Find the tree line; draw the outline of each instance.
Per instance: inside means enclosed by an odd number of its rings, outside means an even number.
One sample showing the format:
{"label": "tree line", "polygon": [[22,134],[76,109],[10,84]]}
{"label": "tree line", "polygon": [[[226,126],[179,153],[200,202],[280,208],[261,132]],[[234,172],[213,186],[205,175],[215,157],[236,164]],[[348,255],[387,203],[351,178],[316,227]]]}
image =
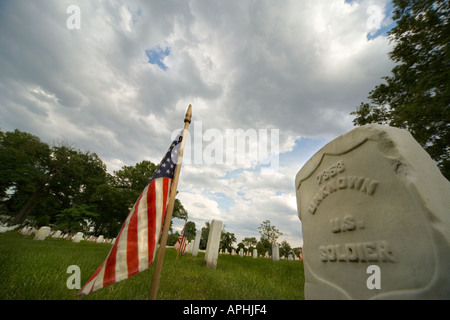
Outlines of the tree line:
{"label": "tree line", "polygon": [[[106,166],[96,154],[89,151],[82,151],[67,143],[61,143],[51,146],[41,141],[39,137],[16,129],[11,132],[0,131],[0,214],[10,215],[12,224],[21,224],[28,221],[38,226],[51,225],[65,232],[75,233],[81,231],[113,238],[117,235],[130,210],[156,169],[156,165],[150,161],[145,160],[133,166],[123,166],[121,170],[115,171],[111,174],[106,171]],[[173,214],[174,218],[185,219],[188,213],[177,198]]]}

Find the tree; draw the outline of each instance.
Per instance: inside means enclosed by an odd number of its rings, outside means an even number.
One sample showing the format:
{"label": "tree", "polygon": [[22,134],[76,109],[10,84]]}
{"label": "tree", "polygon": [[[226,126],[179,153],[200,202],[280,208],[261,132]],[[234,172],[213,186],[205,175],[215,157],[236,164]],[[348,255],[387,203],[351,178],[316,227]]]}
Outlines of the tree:
{"label": "tree", "polygon": [[196,226],[194,222],[190,221],[188,221],[185,226],[186,230],[186,237],[188,241],[190,241],[194,239],[196,234]]}
{"label": "tree", "polygon": [[283,256],[288,257],[289,254],[293,251],[289,243],[285,240],[281,243],[281,245],[279,249],[280,256]]}
{"label": "tree", "polygon": [[255,237],[247,238],[249,237],[245,238],[244,237],[243,241],[242,241],[245,246],[250,250],[252,246],[256,246],[257,244],[257,239]]}
{"label": "tree", "polygon": [[205,222],[205,227],[202,228],[201,237],[199,247],[200,249],[205,250],[206,248],[209,235],[210,228],[210,224],[209,222]]}
{"label": "tree", "polygon": [[41,142],[39,138],[33,135],[16,129],[14,132],[8,132],[4,133],[0,131],[0,195],[2,204],[6,209],[6,211],[17,215],[13,220],[13,224],[21,224],[37,204],[40,196],[44,191],[46,185],[50,159],[50,147],[45,143]]}
{"label": "tree", "polygon": [[[0,212],[15,216],[12,223],[21,224],[31,213],[38,225],[56,224],[73,232],[79,228],[92,229],[95,234],[101,234],[111,237],[117,236],[120,229],[129,212],[155,171],[156,165],[149,161],[143,161],[133,166],[126,166],[112,175],[106,172],[106,167],[100,158],[94,153],[79,150],[67,143],[60,143],[51,147],[32,134],[16,130],[12,132],[4,132],[0,131]],[[188,215],[187,211],[178,199],[176,199],[173,217],[186,219]],[[195,237],[195,223],[193,227]]]}
{"label": "tree", "polygon": [[351,114],[356,116],[353,121],[354,125],[364,125],[370,123],[379,123],[407,129],[436,162],[445,177],[450,179],[450,149],[449,145],[450,137],[450,47],[450,35],[449,20],[450,2],[446,0],[394,0],[394,14],[393,18],[397,24],[389,33],[390,41],[395,43],[393,51],[389,53],[389,58],[398,64],[392,69],[392,75],[382,78],[387,82],[377,86],[369,94],[370,103],[361,103],[357,110]]}
{"label": "tree", "polygon": [[68,232],[75,233],[79,231],[88,232],[89,230],[89,226],[88,219],[94,219],[98,218],[98,213],[93,212],[92,208],[87,205],[82,205],[76,206],[63,210],[62,213],[57,215],[57,219],[56,224],[58,229]]}
{"label": "tree", "polygon": [[136,199],[145,187],[155,171],[157,166],[150,161],[144,160],[133,166],[123,166],[121,170],[114,171],[115,182],[116,186],[129,189],[135,191],[136,195]]}
{"label": "tree", "polygon": [[11,223],[18,224],[23,222],[31,212],[39,220],[43,222],[55,222],[56,216],[60,212],[73,206],[88,202],[95,189],[97,184],[105,182],[106,174],[106,167],[96,154],[81,151],[67,145],[55,146],[51,148],[37,137],[27,133],[17,130],[0,134],[0,191],[2,195],[2,206],[6,207],[9,214],[16,215]]}
{"label": "tree", "polygon": [[256,250],[257,248],[258,255],[265,256],[265,252],[270,250],[264,246],[264,244],[260,241],[259,241],[256,246]]}
{"label": "tree", "polygon": [[180,235],[177,230],[177,232],[173,233],[171,233],[169,234],[167,240],[167,244],[165,245],[170,246],[174,246],[178,239]]}
{"label": "tree", "polygon": [[268,252],[270,256],[272,253],[272,244],[268,239],[261,237],[259,243],[258,241],[257,246],[258,254],[262,254],[264,256],[266,252]]}
{"label": "tree", "polygon": [[237,252],[241,251],[239,250],[242,249],[243,249],[243,252],[246,252],[245,244],[242,242],[241,242],[237,244]]}
{"label": "tree", "polygon": [[226,232],[224,227],[221,233],[220,248],[229,252],[231,252],[232,246],[233,243],[237,241],[237,240],[234,233]]}
{"label": "tree", "polygon": [[283,233],[278,230],[275,226],[272,226],[270,220],[265,220],[258,228],[261,235],[261,239],[260,241],[264,244],[265,240],[271,244],[276,243],[277,240]]}

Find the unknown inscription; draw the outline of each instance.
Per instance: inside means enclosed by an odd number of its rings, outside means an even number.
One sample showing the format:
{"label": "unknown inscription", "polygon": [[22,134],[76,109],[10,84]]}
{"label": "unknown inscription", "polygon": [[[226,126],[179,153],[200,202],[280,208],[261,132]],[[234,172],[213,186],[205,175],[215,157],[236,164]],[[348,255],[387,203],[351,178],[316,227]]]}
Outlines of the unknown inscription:
{"label": "unknown inscription", "polygon": [[365,177],[357,176],[342,176],[335,178],[338,174],[345,171],[344,162],[345,161],[341,160],[316,176],[319,185],[324,184],[313,197],[310,203],[308,210],[311,214],[315,213],[318,207],[325,198],[336,191],[347,189],[351,189],[370,195],[374,194],[378,186],[379,182]]}

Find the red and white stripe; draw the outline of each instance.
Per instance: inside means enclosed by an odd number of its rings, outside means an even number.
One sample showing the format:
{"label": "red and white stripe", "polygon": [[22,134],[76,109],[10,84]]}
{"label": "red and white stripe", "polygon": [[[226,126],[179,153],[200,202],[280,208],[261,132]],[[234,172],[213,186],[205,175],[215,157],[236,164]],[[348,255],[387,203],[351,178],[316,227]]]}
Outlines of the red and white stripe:
{"label": "red and white stripe", "polygon": [[94,273],[78,294],[89,294],[104,287],[128,278],[146,269],[153,263],[168,201],[171,181],[172,183],[172,178],[161,177],[152,180],[143,191],[128,215],[116,239],[115,243],[104,262]]}
{"label": "red and white stripe", "polygon": [[183,232],[182,232],[174,246],[175,249],[183,255],[185,254],[185,252],[187,244],[187,239]]}

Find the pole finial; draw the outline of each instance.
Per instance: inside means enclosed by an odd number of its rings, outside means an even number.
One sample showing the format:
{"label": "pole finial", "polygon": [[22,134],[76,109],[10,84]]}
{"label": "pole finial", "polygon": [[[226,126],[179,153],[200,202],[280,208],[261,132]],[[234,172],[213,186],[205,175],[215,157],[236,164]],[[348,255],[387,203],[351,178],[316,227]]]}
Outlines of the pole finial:
{"label": "pole finial", "polygon": [[191,103],[188,107],[185,117],[184,122],[186,122],[191,123],[192,111]]}

